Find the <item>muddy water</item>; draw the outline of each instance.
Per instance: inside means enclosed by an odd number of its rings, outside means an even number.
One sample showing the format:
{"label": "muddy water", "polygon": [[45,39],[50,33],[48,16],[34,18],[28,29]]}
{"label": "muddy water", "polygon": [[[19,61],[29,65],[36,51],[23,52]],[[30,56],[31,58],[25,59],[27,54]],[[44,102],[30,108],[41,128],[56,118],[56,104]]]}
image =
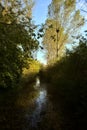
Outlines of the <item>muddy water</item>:
{"label": "muddy water", "polygon": [[25,118],[28,123],[29,121],[29,125],[27,122],[27,128],[23,129],[26,130],[30,129],[28,128],[33,129],[38,129],[38,124],[42,121],[43,117],[46,113],[47,106],[48,100],[47,92],[46,87],[46,85],[44,84],[40,84],[40,81],[38,77],[36,80],[35,86],[34,84],[34,87],[37,92],[36,98],[34,98],[33,102],[34,104],[33,105],[35,106],[33,111],[32,111],[30,115],[30,113],[26,113]]}
{"label": "muddy water", "polygon": [[[34,87],[36,90],[38,94],[37,95],[34,99],[33,102],[34,107],[33,112],[32,110],[30,114],[27,110],[27,113],[25,115],[25,119],[27,123],[26,127],[22,130],[52,130],[50,129],[55,130],[61,130],[59,129],[60,127],[58,122],[59,118],[58,116],[57,118],[57,113],[56,113],[52,104],[50,100],[49,101],[49,96],[48,96],[46,88],[47,84],[43,83],[44,84],[40,83],[40,81],[38,77],[36,80],[36,85],[35,83]],[[31,106],[29,108],[33,106],[31,104]]]}
{"label": "muddy water", "polygon": [[[25,88],[24,89],[17,97],[15,101],[15,95],[12,94],[12,93],[6,98],[5,96],[5,102],[4,99],[2,103],[0,103],[0,130],[7,130],[5,129],[12,130],[60,130],[60,125],[59,127],[60,121],[60,117],[56,112],[55,108],[49,98],[49,96],[47,92],[47,83],[40,83],[40,82],[39,78],[37,78],[35,83],[31,85],[31,89],[34,88],[32,89],[34,90],[30,90],[30,85]],[[13,96],[13,100],[12,98]]]}

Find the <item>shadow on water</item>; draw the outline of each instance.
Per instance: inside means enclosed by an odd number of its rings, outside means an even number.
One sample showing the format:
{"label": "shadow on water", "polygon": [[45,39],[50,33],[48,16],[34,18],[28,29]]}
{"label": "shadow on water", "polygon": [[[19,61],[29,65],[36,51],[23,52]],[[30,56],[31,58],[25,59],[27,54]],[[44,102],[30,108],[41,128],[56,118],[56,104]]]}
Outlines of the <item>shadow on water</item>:
{"label": "shadow on water", "polygon": [[[58,120],[60,120],[56,113],[52,104],[49,99],[46,88],[47,84],[45,83],[40,83],[40,81],[38,77],[37,78],[35,83],[28,87],[18,94],[17,98],[14,99],[14,100],[11,98],[16,96],[11,93],[11,96],[10,94],[7,100],[5,96],[5,102],[0,103],[0,130],[7,130],[5,129],[12,130],[52,130],[59,130],[59,125]],[[33,88],[31,91],[30,88]]]}
{"label": "shadow on water", "polygon": [[37,76],[36,80],[36,84],[34,86],[35,90],[37,90],[37,94],[38,93],[36,97],[35,99],[34,97],[33,103],[34,101],[35,108],[31,113],[30,115],[30,113],[26,113],[25,117],[27,121],[29,124],[28,125],[30,126],[26,126],[28,127],[24,129],[27,130],[29,129],[29,127],[33,129],[37,129],[38,128],[38,124],[42,121],[42,114],[43,116],[46,112],[47,102],[48,101],[47,92],[45,86],[45,84],[41,85],[40,82],[39,78]]}
{"label": "shadow on water", "polygon": [[[32,112],[30,113],[27,112],[25,115],[25,119],[27,123],[26,127],[22,130],[30,130],[28,129],[33,130],[60,130],[60,126],[59,124],[60,118],[57,114],[50,100],[49,101],[49,96],[47,92],[47,88],[46,90],[47,84],[45,83],[40,83],[40,81],[38,77],[36,79],[36,84],[34,85],[35,91],[36,89],[38,93],[37,95],[35,99],[34,97],[34,106],[35,106]],[[30,111],[29,109],[28,111]]]}

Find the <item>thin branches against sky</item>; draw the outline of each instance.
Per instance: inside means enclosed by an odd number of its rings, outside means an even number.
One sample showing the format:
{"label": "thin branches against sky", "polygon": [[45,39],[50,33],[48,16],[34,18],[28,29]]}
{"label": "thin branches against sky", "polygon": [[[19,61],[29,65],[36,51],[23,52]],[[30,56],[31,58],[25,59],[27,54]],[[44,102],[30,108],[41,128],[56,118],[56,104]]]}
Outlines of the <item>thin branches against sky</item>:
{"label": "thin branches against sky", "polygon": [[77,8],[81,9],[79,10],[85,13],[87,13],[87,0],[77,0]]}

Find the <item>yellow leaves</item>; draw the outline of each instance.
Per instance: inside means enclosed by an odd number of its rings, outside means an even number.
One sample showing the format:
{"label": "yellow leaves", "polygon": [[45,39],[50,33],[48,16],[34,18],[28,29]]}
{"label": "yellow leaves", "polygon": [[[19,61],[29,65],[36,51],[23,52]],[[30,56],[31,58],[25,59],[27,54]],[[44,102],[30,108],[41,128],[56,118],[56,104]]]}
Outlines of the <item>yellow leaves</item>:
{"label": "yellow leaves", "polygon": [[11,0],[3,0],[5,1],[2,0],[0,2],[2,6],[3,4],[2,16],[9,15],[11,14],[12,15],[18,16],[18,18],[22,16],[20,15],[25,15],[26,18],[31,18],[32,13],[32,9],[34,4],[32,0],[21,0],[17,1]]}
{"label": "yellow leaves", "polygon": [[80,11],[78,9],[75,14],[74,19],[76,20],[80,18]]}
{"label": "yellow leaves", "polygon": [[28,68],[24,68],[23,71],[23,75],[28,75],[32,73],[38,73],[40,69],[40,63],[37,61],[28,61]]}
{"label": "yellow leaves", "polygon": [[31,12],[30,11],[26,13],[26,17],[29,18],[31,17]]}
{"label": "yellow leaves", "polygon": [[4,9],[2,12],[3,17],[4,16],[8,13],[7,10]]}
{"label": "yellow leaves", "polygon": [[76,0],[65,0],[65,6],[68,7],[75,5]]}
{"label": "yellow leaves", "polygon": [[25,5],[26,15],[27,18],[31,17],[32,13],[32,9],[34,4],[32,0],[23,0]]}

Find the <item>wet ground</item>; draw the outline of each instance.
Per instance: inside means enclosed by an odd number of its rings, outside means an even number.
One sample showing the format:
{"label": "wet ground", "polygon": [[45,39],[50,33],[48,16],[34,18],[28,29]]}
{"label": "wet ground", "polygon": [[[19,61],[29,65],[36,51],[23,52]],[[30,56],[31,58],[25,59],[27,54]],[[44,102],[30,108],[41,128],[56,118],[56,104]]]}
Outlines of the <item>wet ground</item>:
{"label": "wet ground", "polygon": [[36,83],[32,84],[32,91],[30,91],[30,87],[26,87],[26,89],[19,94],[18,94],[17,98],[13,101],[13,100],[11,101],[12,97],[14,99],[15,95],[9,95],[8,99],[3,103],[0,104],[0,130],[7,130],[5,129],[12,130],[60,130],[60,114],[59,116],[57,112],[56,114],[56,111],[52,103],[49,98],[50,96],[48,94],[46,89],[47,85],[46,83],[40,83],[40,81],[38,77],[36,80]]}

